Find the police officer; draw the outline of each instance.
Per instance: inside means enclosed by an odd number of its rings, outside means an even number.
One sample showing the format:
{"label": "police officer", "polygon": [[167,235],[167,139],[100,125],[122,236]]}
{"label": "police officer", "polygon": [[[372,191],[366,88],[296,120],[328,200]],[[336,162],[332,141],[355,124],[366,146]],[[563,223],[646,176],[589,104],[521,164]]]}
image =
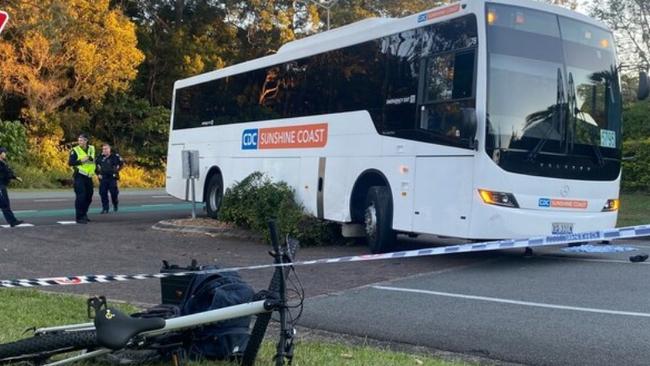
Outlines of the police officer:
{"label": "police officer", "polygon": [[88,144],[88,136],[84,134],[80,134],[78,138],[78,145],[71,150],[68,163],[74,170],[74,190],[76,197],[75,202],[76,222],[80,224],[86,224],[90,221],[87,215],[89,207],[92,201],[93,191],[93,181],[92,179],[95,174],[96,167],[95,162],[95,150],[94,146]]}
{"label": "police officer", "polygon": [[8,165],[6,161],[7,153],[7,149],[3,147],[0,147],[0,208],[8,224],[12,227],[14,227],[23,223],[23,221],[17,219],[14,215],[10,207],[10,202],[7,190],[8,185],[12,179],[22,182],[21,178],[16,176],[12,170]]}
{"label": "police officer", "polygon": [[118,199],[119,191],[118,187],[119,173],[125,163],[118,153],[112,153],[110,144],[102,144],[102,154],[96,158],[97,172],[100,182],[99,191],[102,204],[102,209],[101,213],[104,214],[109,212],[109,192],[110,194],[114,212],[118,210]]}

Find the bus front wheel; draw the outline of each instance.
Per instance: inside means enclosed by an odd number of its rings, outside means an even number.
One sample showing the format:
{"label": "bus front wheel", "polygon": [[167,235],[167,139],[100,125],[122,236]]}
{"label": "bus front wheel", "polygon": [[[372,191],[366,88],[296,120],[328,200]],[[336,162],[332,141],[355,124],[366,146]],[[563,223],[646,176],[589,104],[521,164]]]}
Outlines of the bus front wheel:
{"label": "bus front wheel", "polygon": [[216,219],[217,217],[219,208],[220,208],[223,196],[223,184],[222,179],[220,174],[214,174],[209,179],[205,195],[205,199],[207,214],[210,217]]}
{"label": "bus front wheel", "polygon": [[392,218],[393,212],[390,192],[388,187],[382,186],[374,186],[369,188],[365,201],[364,220],[365,234],[368,245],[372,253],[380,253],[389,251],[394,245],[396,238],[396,233],[392,228]]}

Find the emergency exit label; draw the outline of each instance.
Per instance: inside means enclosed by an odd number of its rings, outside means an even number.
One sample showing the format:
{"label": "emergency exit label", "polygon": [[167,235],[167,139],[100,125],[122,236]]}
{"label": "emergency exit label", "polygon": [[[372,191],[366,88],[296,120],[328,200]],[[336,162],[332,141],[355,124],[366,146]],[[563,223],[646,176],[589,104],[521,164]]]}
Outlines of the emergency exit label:
{"label": "emergency exit label", "polygon": [[315,124],[300,125],[270,128],[248,129],[244,130],[242,134],[242,150],[271,149],[298,148],[318,148],[326,146],[328,137],[328,123]]}

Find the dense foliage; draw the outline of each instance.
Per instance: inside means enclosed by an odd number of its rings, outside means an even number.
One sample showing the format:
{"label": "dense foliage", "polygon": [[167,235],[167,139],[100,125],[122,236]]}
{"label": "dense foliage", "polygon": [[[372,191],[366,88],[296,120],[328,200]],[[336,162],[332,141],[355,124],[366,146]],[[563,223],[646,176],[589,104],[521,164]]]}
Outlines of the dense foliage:
{"label": "dense foliage", "polygon": [[625,159],[623,163],[622,188],[625,191],[635,191],[650,192],[650,100],[633,104],[627,107],[624,112],[623,121],[623,155]]}
{"label": "dense foliage", "polygon": [[27,155],[27,132],[25,127],[18,121],[4,121],[0,120],[0,146],[8,148],[8,155],[12,157],[15,162],[23,162]]}
{"label": "dense foliage", "polygon": [[633,159],[623,161],[622,189],[625,191],[639,191],[648,192],[650,189],[650,136],[643,139],[633,140],[624,142],[624,153]]}

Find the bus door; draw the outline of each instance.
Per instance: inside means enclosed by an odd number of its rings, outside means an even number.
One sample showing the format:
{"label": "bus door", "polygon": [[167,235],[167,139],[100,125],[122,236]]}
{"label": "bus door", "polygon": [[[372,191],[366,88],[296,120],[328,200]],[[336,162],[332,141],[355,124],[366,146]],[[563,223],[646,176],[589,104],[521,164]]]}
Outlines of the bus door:
{"label": "bus door", "polygon": [[457,236],[461,233],[466,233],[469,228],[469,219],[472,201],[474,157],[476,142],[476,116],[474,90],[474,74],[476,59],[476,47],[438,53],[424,57],[420,65],[420,78],[417,102],[417,127],[431,144],[427,154],[419,154],[416,158],[415,189],[413,231],[435,233],[441,235]]}

